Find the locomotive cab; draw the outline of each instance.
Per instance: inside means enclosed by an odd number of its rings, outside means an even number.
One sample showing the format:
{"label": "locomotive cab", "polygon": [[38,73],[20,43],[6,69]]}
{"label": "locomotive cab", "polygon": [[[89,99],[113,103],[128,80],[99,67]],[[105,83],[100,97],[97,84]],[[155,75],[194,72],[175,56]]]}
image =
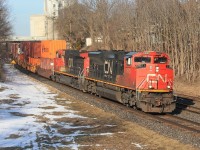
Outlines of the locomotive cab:
{"label": "locomotive cab", "polygon": [[147,52],[141,55],[140,54],[133,57],[134,61],[134,65],[136,69],[136,86],[137,98],[139,102],[140,107],[145,111],[148,112],[158,112],[156,111],[165,112],[170,112],[174,110],[175,108],[175,102],[174,100],[172,90],[173,92],[173,71],[169,66],[169,57],[165,53],[151,52]]}
{"label": "locomotive cab", "polygon": [[173,71],[169,66],[169,57],[168,55],[164,53],[155,52],[151,51],[153,52],[132,52],[128,53],[125,57],[124,64],[124,82],[127,86],[135,88],[136,93],[135,94],[136,103],[137,107],[141,109],[145,112],[172,112],[175,108],[175,101],[173,97]]}
{"label": "locomotive cab", "polygon": [[54,70],[57,71],[61,71],[65,72],[66,71],[64,58],[65,54],[65,50],[60,50],[56,51],[56,58],[54,58]]}
{"label": "locomotive cab", "polygon": [[142,56],[136,56],[132,59],[134,59],[134,64],[133,64],[136,69],[136,89],[140,91],[163,92],[168,92],[172,91],[173,83],[173,72],[171,68],[169,66],[169,57],[165,54],[161,54],[154,52],[149,52],[149,53]]}

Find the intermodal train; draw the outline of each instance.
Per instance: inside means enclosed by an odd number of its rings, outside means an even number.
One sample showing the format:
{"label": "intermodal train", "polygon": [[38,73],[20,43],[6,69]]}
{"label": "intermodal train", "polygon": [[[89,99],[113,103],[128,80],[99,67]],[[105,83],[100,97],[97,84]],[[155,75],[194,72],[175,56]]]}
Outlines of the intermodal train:
{"label": "intermodal train", "polygon": [[172,112],[176,107],[175,103],[176,101],[173,95],[173,70],[169,64],[169,56],[165,53],[150,51],[139,52],[135,51],[113,50],[108,51],[104,50],[85,51],[71,50],[66,50],[66,42],[63,40],[47,40],[43,41],[35,41],[15,42],[9,43],[13,58],[18,65],[25,69],[55,81],[95,95],[119,102],[130,107],[136,108],[149,113],[165,113]]}

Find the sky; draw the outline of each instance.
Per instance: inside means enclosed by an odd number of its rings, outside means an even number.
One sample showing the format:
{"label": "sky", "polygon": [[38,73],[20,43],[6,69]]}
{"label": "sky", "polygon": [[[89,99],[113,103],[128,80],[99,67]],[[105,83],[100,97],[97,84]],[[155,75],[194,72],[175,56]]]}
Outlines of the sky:
{"label": "sky", "polygon": [[44,2],[44,0],[7,0],[8,2],[8,7],[10,14],[10,18],[13,28],[14,37],[15,36],[30,36],[30,16],[36,14],[43,14]]}

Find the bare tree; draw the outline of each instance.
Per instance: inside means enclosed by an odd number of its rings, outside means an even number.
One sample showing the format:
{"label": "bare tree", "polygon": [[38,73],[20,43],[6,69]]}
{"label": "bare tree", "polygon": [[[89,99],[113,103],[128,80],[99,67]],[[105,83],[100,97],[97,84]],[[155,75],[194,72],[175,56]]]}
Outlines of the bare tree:
{"label": "bare tree", "polygon": [[9,56],[7,47],[6,43],[3,42],[11,35],[11,25],[9,21],[9,14],[8,9],[6,4],[6,0],[0,0],[0,43],[1,41],[0,46],[0,68],[1,66],[4,62],[7,57],[8,59],[8,55]]}
{"label": "bare tree", "polygon": [[0,0],[0,40],[4,40],[5,39],[10,35],[11,35],[11,26],[9,20],[9,13],[7,8],[6,1],[4,0]]}
{"label": "bare tree", "polygon": [[[199,78],[200,70],[200,41],[200,2],[195,0],[163,0],[165,1],[157,0],[82,0],[73,5],[65,8],[60,14],[58,21],[58,29],[60,34],[77,43],[78,39],[84,40],[87,37],[91,37],[94,45],[98,48],[109,49],[119,49],[143,51],[148,50],[163,51],[170,54],[172,61],[171,61],[177,77],[180,77],[188,81],[194,81]],[[102,42],[99,44],[96,39],[100,38]]]}

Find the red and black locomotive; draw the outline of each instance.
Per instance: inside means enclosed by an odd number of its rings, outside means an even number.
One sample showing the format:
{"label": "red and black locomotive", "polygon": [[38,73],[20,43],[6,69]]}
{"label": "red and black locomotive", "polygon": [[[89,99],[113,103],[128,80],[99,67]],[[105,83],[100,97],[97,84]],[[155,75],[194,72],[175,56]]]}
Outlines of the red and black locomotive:
{"label": "red and black locomotive", "polygon": [[[175,108],[175,100],[173,96],[173,71],[169,65],[169,57],[167,54],[153,51],[141,52],[128,52],[120,50],[119,51],[115,50],[108,51],[104,50],[91,51],[63,50],[66,47],[63,41],[37,41],[37,50],[34,50],[34,42],[31,43],[33,50],[29,49],[32,53],[37,52],[37,55],[29,56],[25,49],[20,50],[21,54],[15,54],[16,50],[12,50],[13,55],[18,64],[26,69],[45,77],[49,78],[53,80],[81,90],[84,92],[92,93],[101,97],[105,97],[119,102],[130,107],[138,108],[145,112],[172,112]],[[19,43],[17,48],[22,47],[24,43]],[[13,44],[14,49],[16,46]]]}
{"label": "red and black locomotive", "polygon": [[119,102],[131,107],[136,107],[140,109],[145,112],[172,112],[175,108],[175,101],[173,97],[173,70],[169,66],[169,58],[167,54],[163,53],[153,52],[136,52],[114,51],[108,51],[102,50],[87,52],[80,52],[76,50],[65,50],[64,62],[65,72],[56,69],[54,73],[51,78],[54,79],[58,82],[64,83],[75,88],[80,89],[85,92],[88,92],[93,94],[111,99]]}

